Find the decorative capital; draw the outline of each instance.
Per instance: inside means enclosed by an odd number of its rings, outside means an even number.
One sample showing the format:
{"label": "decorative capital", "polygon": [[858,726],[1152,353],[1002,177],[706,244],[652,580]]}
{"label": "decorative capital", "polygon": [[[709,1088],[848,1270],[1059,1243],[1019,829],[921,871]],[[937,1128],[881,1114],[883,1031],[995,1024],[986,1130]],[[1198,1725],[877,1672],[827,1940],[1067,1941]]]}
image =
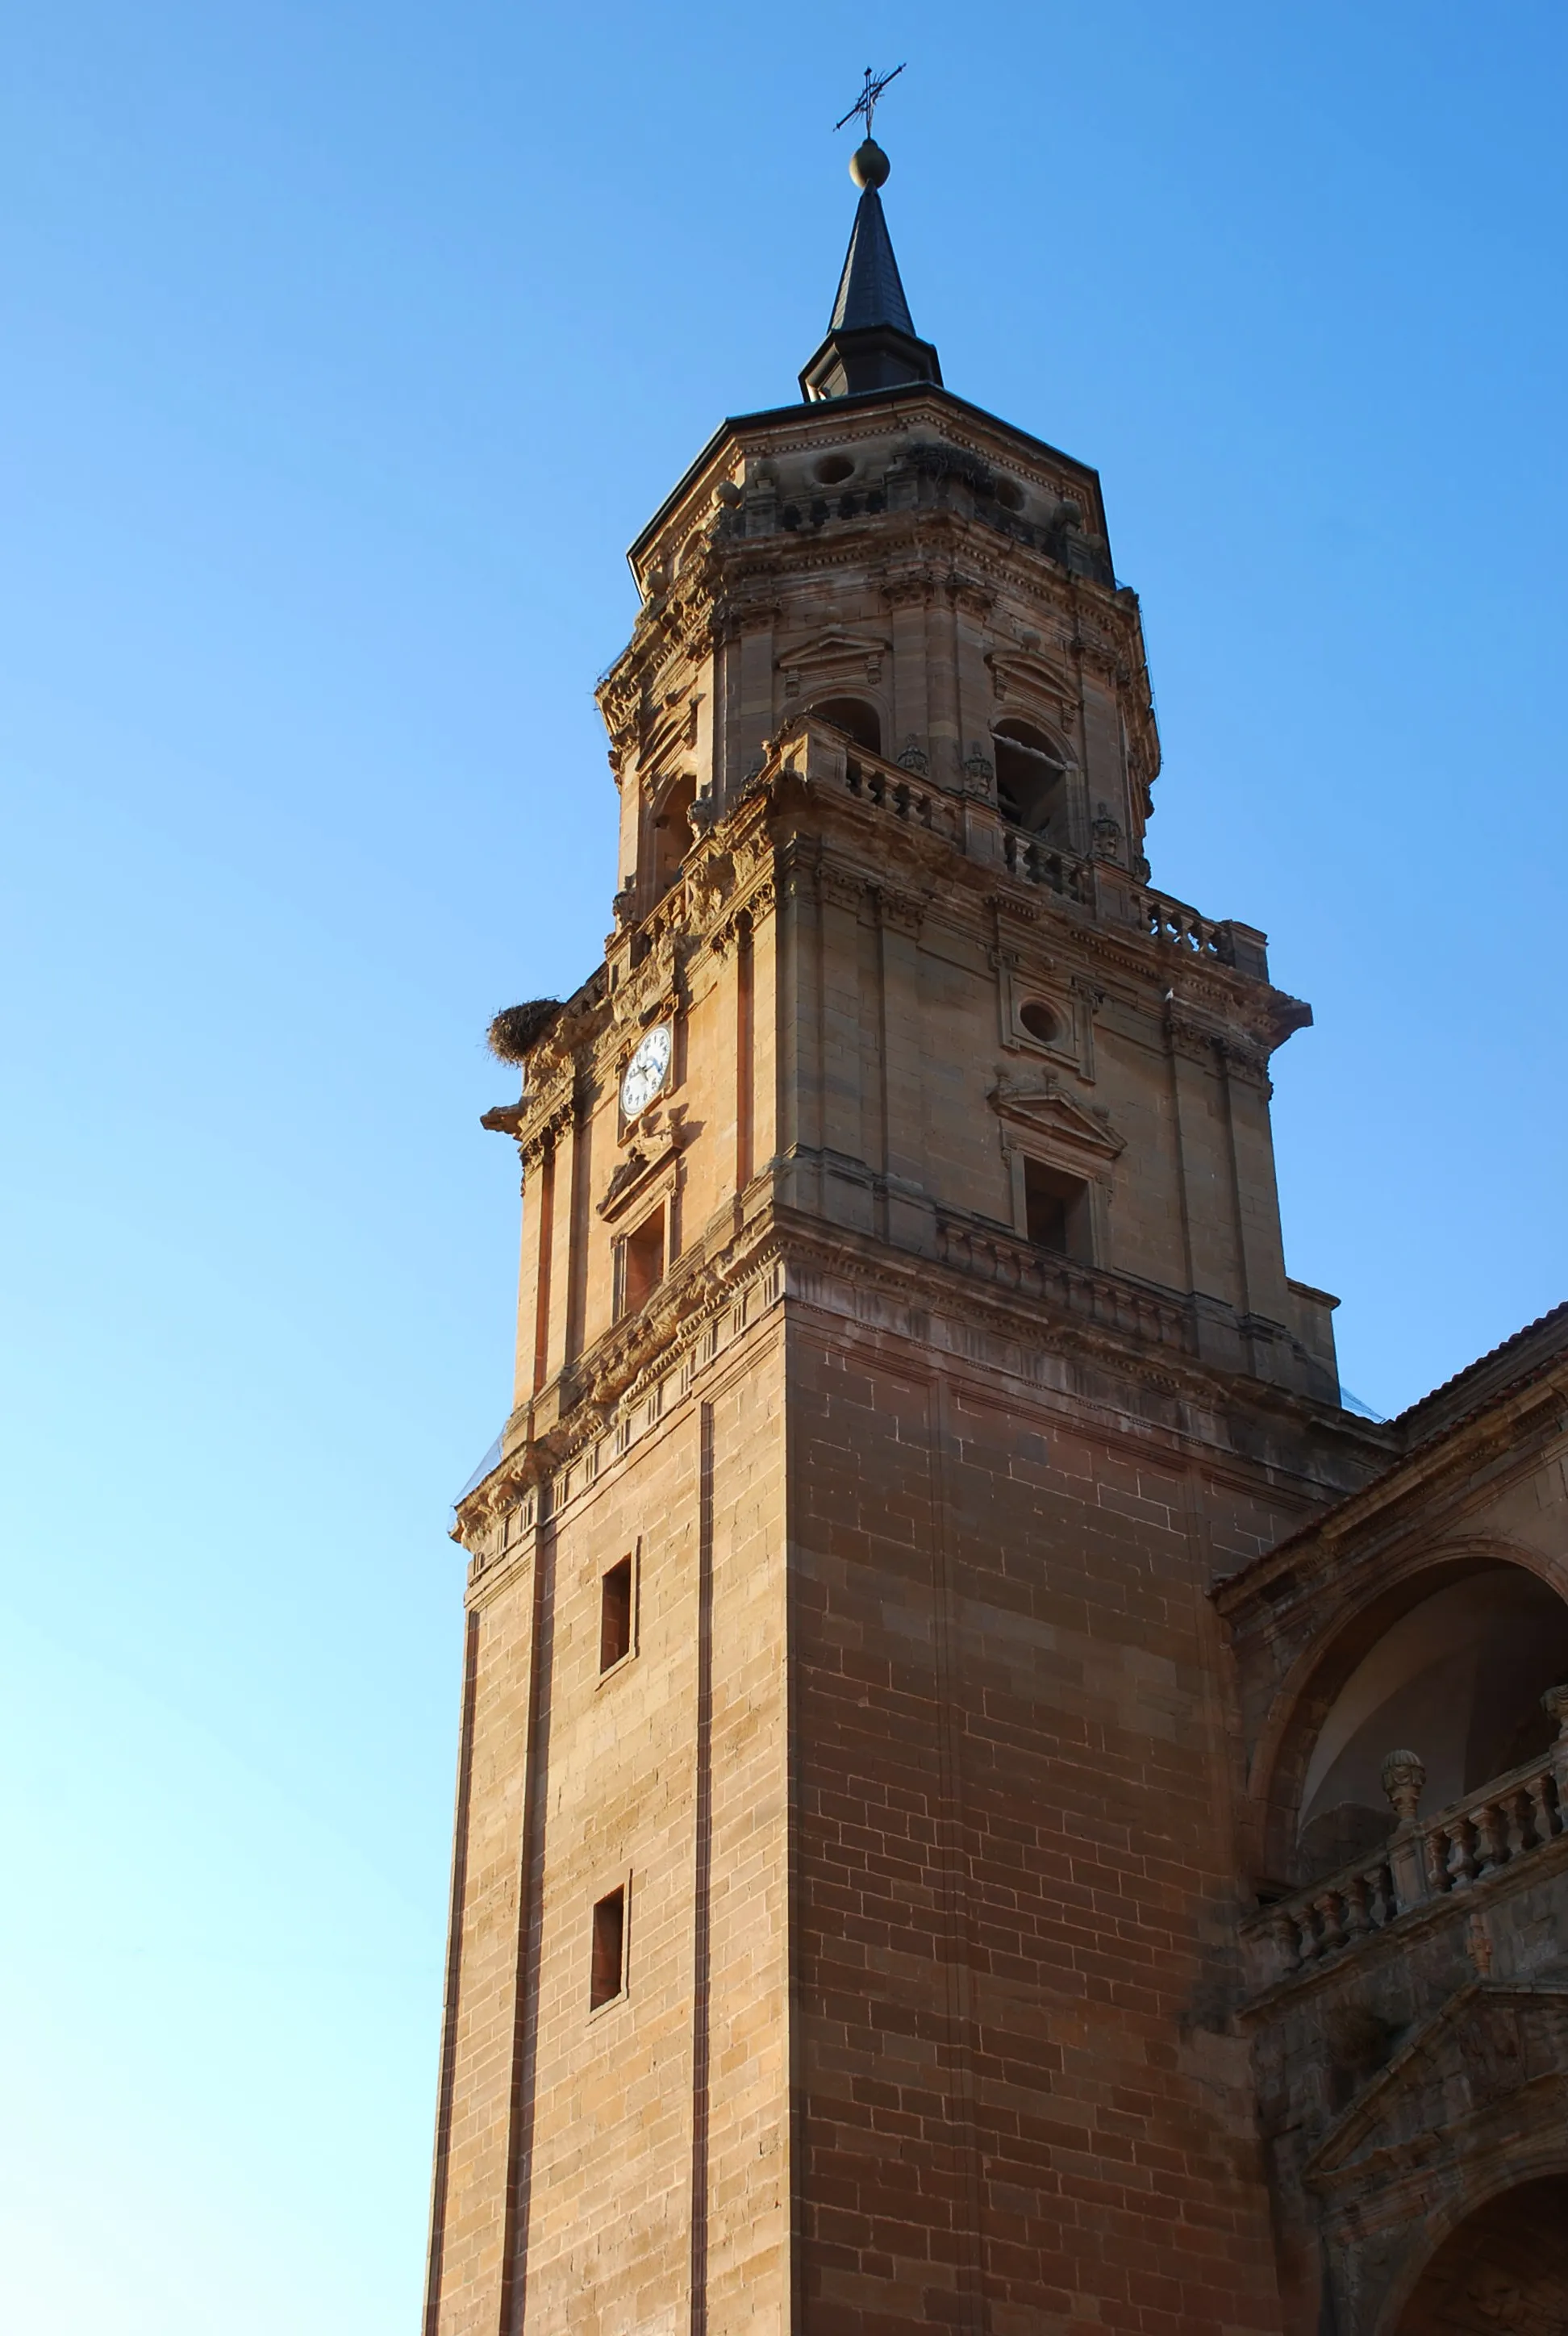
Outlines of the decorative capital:
{"label": "decorative capital", "polygon": [[858,910],[866,890],[866,879],[860,871],[824,861],[818,871],[822,898],[854,911]]}
{"label": "decorative capital", "polygon": [[1273,1094],[1267,1050],[1232,1037],[1224,1037],[1216,1041],[1229,1074],[1251,1083],[1263,1092],[1266,1098]]}
{"label": "decorative capital", "polygon": [[918,936],[924,915],[925,904],[918,896],[879,885],[874,891],[879,917],[883,927],[911,937]]}

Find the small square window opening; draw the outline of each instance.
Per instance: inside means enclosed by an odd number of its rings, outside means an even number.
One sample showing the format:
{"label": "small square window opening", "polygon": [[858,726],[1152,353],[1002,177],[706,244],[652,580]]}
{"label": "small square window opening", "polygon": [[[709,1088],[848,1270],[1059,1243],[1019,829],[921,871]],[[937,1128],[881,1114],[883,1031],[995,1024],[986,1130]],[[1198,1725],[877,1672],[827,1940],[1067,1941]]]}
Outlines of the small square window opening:
{"label": "small square window opening", "polygon": [[626,1893],[624,1884],[598,1902],[593,1908],[590,1987],[590,2011],[610,2001],[624,1992],[625,1914]]}
{"label": "small square window opening", "polygon": [[606,1672],[629,1654],[632,1643],[633,1594],[633,1562],[629,1555],[618,1562],[601,1577],[601,1601],[599,1661],[600,1673]]}

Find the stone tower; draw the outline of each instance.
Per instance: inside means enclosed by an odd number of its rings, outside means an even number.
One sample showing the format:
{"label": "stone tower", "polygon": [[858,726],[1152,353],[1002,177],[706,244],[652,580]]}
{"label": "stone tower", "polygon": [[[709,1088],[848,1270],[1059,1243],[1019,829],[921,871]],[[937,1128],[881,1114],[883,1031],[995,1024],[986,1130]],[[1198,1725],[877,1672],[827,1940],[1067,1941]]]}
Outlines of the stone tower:
{"label": "stone tower", "polygon": [[568,1001],[511,1018],[522,1096],[486,1118],[520,1145],[525,1191],[515,1400],[498,1453],[457,1512],[472,1572],[426,2336],[760,2336],[1274,2328],[1280,2309],[1245,2052],[1223,2013],[1238,1965],[1235,1786],[1222,1633],[1208,1590],[1366,1479],[1387,1445],[1339,1406],[1329,1298],[1287,1276],[1272,1168],[1269,1058],[1310,1012],[1271,985],[1263,934],[1154,890],[1144,845],[1159,756],[1136,595],[1115,579],[1096,472],[951,393],[911,318],[879,197],[887,162],[869,141],[855,158],[861,203],[829,332],[791,404],[724,423],[631,548],[641,613],[599,693],[620,804],[619,886],[602,962]]}

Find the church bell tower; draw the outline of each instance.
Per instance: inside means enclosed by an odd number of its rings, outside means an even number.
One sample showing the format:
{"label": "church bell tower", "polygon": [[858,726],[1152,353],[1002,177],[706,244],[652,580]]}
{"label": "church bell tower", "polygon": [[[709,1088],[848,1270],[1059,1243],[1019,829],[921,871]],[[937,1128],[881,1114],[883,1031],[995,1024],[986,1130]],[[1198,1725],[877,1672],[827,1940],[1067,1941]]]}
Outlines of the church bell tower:
{"label": "church bell tower", "polygon": [[1274,2273],[1243,2052],[1212,2010],[1230,1983],[1238,1907],[1222,1642],[1207,1588],[1358,1481],[1366,1459],[1339,1398],[1329,1298],[1287,1275],[1272,1166],[1269,1058],[1310,1012],[1271,985],[1263,934],[1156,890],[1144,843],[1160,757],[1136,594],[1116,579],[1096,472],[955,394],[912,320],[881,205],[888,159],[868,137],[851,167],[862,192],[828,330],[788,404],[725,421],[630,548],[641,610],[599,693],[619,802],[619,881],[602,961],[570,997],[498,1017],[522,1092],[486,1117],[521,1153],[524,1226],[513,1406],[498,1452],[457,1510],[469,1564],[465,1685],[425,2336],[831,2336],[1278,2326]]}

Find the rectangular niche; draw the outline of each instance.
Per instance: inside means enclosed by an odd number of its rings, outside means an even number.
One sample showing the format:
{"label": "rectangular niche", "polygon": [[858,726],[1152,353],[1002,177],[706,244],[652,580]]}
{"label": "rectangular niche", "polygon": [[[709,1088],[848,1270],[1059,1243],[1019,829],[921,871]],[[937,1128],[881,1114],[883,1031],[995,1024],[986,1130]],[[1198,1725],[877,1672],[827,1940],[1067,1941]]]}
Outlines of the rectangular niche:
{"label": "rectangular niche", "polygon": [[626,1994],[626,1929],[627,1888],[624,1883],[597,1901],[592,1911],[589,2010],[596,2011]]}

